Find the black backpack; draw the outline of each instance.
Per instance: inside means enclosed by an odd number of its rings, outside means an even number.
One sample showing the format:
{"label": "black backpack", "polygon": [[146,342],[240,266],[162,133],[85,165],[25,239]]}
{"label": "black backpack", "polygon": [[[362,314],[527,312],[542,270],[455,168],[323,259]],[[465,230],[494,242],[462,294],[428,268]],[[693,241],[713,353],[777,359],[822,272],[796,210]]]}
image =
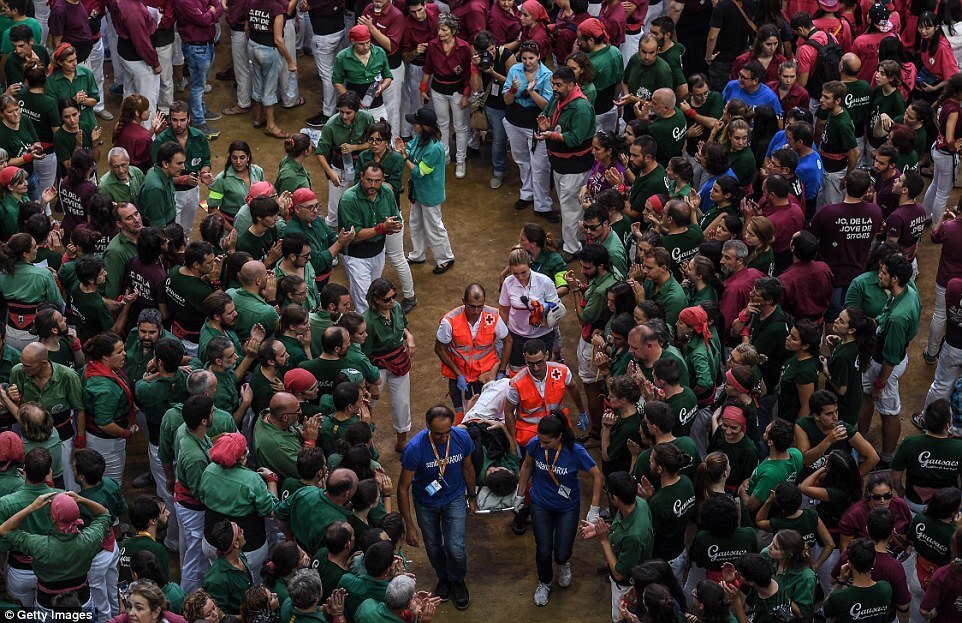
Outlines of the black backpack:
{"label": "black backpack", "polygon": [[811,70],[806,88],[811,98],[818,100],[821,96],[823,86],[825,82],[840,80],[839,64],[843,53],[842,48],[831,34],[826,32],[827,43],[823,45],[812,38],[813,33],[819,31],[812,31],[804,43],[814,48],[817,54],[816,59]]}

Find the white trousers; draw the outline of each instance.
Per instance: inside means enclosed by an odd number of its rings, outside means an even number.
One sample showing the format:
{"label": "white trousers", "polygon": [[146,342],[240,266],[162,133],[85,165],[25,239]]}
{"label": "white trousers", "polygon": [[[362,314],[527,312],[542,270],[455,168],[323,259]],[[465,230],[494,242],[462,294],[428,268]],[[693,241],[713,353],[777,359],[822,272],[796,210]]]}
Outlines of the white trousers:
{"label": "white trousers", "polygon": [[341,256],[349,282],[349,288],[356,312],[362,313],[368,309],[366,295],[372,281],[382,275],[385,262],[385,253],[383,252],[371,258],[356,258],[342,253]]}
{"label": "white trousers", "polygon": [[[282,106],[286,108],[290,108],[295,106],[299,98],[299,91],[297,81],[290,82],[290,72],[287,70],[286,63],[281,63],[285,66],[279,72],[278,89],[279,99]],[[294,20],[288,20],[285,25],[284,32],[284,42],[288,52],[293,59],[297,60],[297,35]]]}
{"label": "white trousers", "polygon": [[104,88],[104,67],[103,69],[105,54],[104,50],[103,35],[93,43],[94,44],[88,57],[81,65],[91,70],[95,78],[99,93],[99,99],[97,103],[94,107],[94,111],[98,112],[104,109],[106,94]]}
{"label": "white trousers", "polygon": [[427,206],[416,200],[411,206],[410,216],[408,222],[410,233],[412,250],[409,257],[412,261],[423,261],[426,257],[426,246],[430,248],[435,261],[438,266],[454,259],[447,231],[442,220],[441,206]]}
{"label": "white trousers", "polygon": [[403,244],[404,240],[404,231],[393,234],[387,235],[385,239],[385,250],[386,256],[394,269],[400,283],[398,284],[400,288],[404,299],[415,298],[414,282],[410,266],[407,261],[404,252]]}
{"label": "white trousers", "polygon": [[923,202],[927,218],[932,218],[933,225],[938,223],[944,212],[952,191],[957,163],[955,155],[942,153],[933,146],[931,150],[931,154],[933,161],[933,179],[925,194]]}
{"label": "white trousers", "polygon": [[390,85],[382,94],[387,119],[390,124],[392,131],[396,133],[397,129],[401,127],[401,111],[405,81],[405,65],[403,62],[397,69],[391,69],[393,79]]}
{"label": "white trousers", "polygon": [[115,541],[112,551],[108,551],[101,549],[92,561],[87,577],[91,598],[95,613],[94,619],[95,623],[104,623],[118,614],[119,608],[117,587],[119,574],[118,570],[119,548]]}
{"label": "white trousers", "polygon": [[311,40],[312,55],[321,81],[323,92],[323,113],[328,116],[335,115],[337,93],[332,84],[332,77],[334,60],[341,47],[342,36],[340,32],[328,35],[314,35]]}
{"label": "white trousers", "polygon": [[470,108],[461,108],[462,94],[444,95],[432,89],[430,93],[432,103],[438,119],[438,123],[441,134],[441,140],[444,145],[446,157],[450,158],[450,132],[452,125],[455,133],[456,154],[454,158],[455,162],[464,162],[466,158],[466,153],[469,134],[469,122]]}
{"label": "white trousers", "polygon": [[179,532],[180,528],[176,518],[176,511],[172,495],[166,489],[166,474],[159,456],[159,446],[148,443],[147,447],[148,451],[149,468],[155,482],[157,496],[163,500],[170,513],[167,526],[167,533],[163,544],[170,550],[179,550]]}
{"label": "white trousers", "polygon": [[620,609],[621,600],[627,591],[631,588],[630,584],[627,584],[623,587],[609,577],[609,580],[611,588],[611,619],[613,623],[617,623],[622,620]]}
{"label": "white trousers", "polygon": [[[40,191],[44,190],[51,187],[55,187],[57,168],[58,163],[55,154],[51,154],[44,158],[33,161],[34,170],[38,177],[38,183]],[[102,92],[101,97],[101,103],[104,97]]]}
{"label": "white trousers", "polygon": [[638,53],[640,41],[644,33],[644,29],[636,33],[631,34],[627,33],[625,35],[625,40],[619,47],[624,59],[624,67],[626,68],[629,60],[636,54]]}
{"label": "white trousers", "polygon": [[199,204],[199,186],[183,191],[175,191],[176,222],[180,224],[189,238]]}
{"label": "white trousers", "polygon": [[118,485],[122,486],[125,468],[126,454],[126,439],[104,439],[91,434],[87,436],[87,447],[96,451],[102,455],[106,464],[104,475],[111,478],[116,481]]}
{"label": "white trousers", "polygon": [[925,352],[933,356],[938,353],[939,347],[945,334],[946,316],[946,303],[945,298],[946,288],[937,284],[935,286],[935,303],[930,322],[928,341]]}
{"label": "white trousers", "polygon": [[311,40],[313,36],[313,32],[308,12],[299,10],[298,9],[296,18],[297,22],[297,31],[296,46],[298,53],[310,47]]}
{"label": "white trousers", "polygon": [[168,114],[170,105],[172,104],[174,97],[173,67],[174,53],[174,43],[168,45],[157,47],[156,50],[161,66],[159,94],[158,96],[157,107],[163,113]]}
{"label": "white trousers", "polygon": [[532,148],[533,130],[519,127],[514,125],[505,119],[503,123],[507,136],[512,158],[519,168],[521,182],[520,197],[521,201],[534,201],[534,212],[549,212],[552,208],[552,201],[550,193],[551,175],[551,169],[547,154],[545,141],[538,141],[534,152]]}
{"label": "white trousers", "polygon": [[344,184],[343,176],[344,174],[342,169],[332,166],[331,168],[335,171],[342,180],[342,186],[336,186],[329,180],[327,181],[328,191],[328,195],[327,214],[325,218],[325,222],[330,228],[336,232],[338,231],[338,208],[340,200],[343,195],[350,186]]}
{"label": "white trousers", "polygon": [[[413,114],[422,106],[420,98],[419,86],[423,75],[423,66],[416,65],[408,62],[404,62],[406,81],[401,85],[403,89],[399,130],[394,130],[395,135],[407,137],[412,135],[412,125],[403,117],[407,114]],[[427,106],[431,105],[430,99]]]}
{"label": "white trousers", "polygon": [[36,600],[37,588],[36,590],[37,579],[32,570],[25,570],[12,567],[8,563],[6,571],[6,589],[8,594],[22,604],[34,604]]}
{"label": "white trousers", "polygon": [[36,334],[31,334],[29,330],[23,330],[7,325],[4,340],[5,343],[18,351],[22,351],[28,344],[39,341],[39,339]]}
{"label": "white trousers", "polygon": [[71,466],[74,444],[74,439],[72,436],[69,440],[61,441],[61,455],[62,465],[64,466],[63,475],[65,490],[79,492],[80,488],[76,482],[73,470]]}
{"label": "white trousers", "polygon": [[390,398],[393,427],[397,433],[405,433],[410,431],[412,427],[410,404],[410,391],[411,387],[410,374],[398,376],[384,369],[380,369],[381,387],[387,387],[390,392]]}
{"label": "white trousers", "polygon": [[231,52],[236,84],[236,96],[237,106],[241,108],[250,108],[252,101],[251,64],[247,49],[247,37],[244,30],[237,31],[231,30]]}
{"label": "white trousers", "polygon": [[51,8],[46,0],[33,0],[34,12],[34,17],[38,22],[41,28],[42,41],[35,41],[34,43],[45,47],[50,50],[47,42],[49,34],[49,25],[48,25]]}
{"label": "white trousers", "polygon": [[962,349],[956,348],[944,342],[938,361],[933,380],[927,393],[923,409],[936,400],[942,398],[948,399],[954,384],[962,371]]}
{"label": "white trousers", "polygon": [[130,95],[136,93],[142,95],[147,98],[151,113],[149,118],[152,119],[158,109],[158,103],[160,95],[161,79],[160,75],[154,73],[152,68],[143,61],[130,61],[121,58],[120,61],[125,73],[124,94],[125,98]]}
{"label": "white trousers", "polygon": [[588,172],[583,173],[565,174],[554,173],[553,177],[560,206],[562,226],[563,248],[567,253],[575,253],[581,250],[581,239],[582,234],[579,224],[583,214],[583,210],[578,198],[579,193],[587,178]]}
{"label": "white trousers", "polygon": [[202,548],[204,532],[204,511],[191,510],[177,502],[176,507],[176,519],[179,526],[180,539],[179,548],[181,559],[181,585],[187,595],[201,586],[204,575],[211,565]]}
{"label": "white trousers", "polygon": [[105,39],[111,54],[111,63],[113,71],[113,83],[118,85],[123,86],[125,82],[125,72],[121,63],[117,49],[118,39],[109,11],[108,11],[103,22],[102,35]]}
{"label": "white trousers", "polygon": [[[907,354],[900,363],[893,368],[884,387],[875,403],[875,407],[882,416],[899,417],[901,410],[899,384],[900,378],[904,373],[908,364]],[[866,397],[872,390],[873,384],[881,369],[881,364],[873,360],[862,374],[862,384]]]}

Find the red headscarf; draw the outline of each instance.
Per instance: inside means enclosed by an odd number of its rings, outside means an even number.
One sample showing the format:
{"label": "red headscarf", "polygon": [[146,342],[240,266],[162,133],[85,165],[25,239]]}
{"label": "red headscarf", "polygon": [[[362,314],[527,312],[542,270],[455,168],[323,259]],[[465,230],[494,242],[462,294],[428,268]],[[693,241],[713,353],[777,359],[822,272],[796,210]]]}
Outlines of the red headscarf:
{"label": "red headscarf", "polygon": [[80,516],[80,511],[77,502],[71,497],[65,493],[60,493],[53,498],[51,505],[51,519],[59,531],[69,534],[75,534],[79,532],[79,528],[84,524]]}
{"label": "red headscarf", "polygon": [[743,430],[747,427],[747,420],[742,409],[733,405],[729,405],[724,408],[722,412],[722,420],[729,420],[741,426]]}
{"label": "red headscarf", "polygon": [[210,451],[210,455],[211,461],[223,467],[227,468],[234,467],[243,457],[247,449],[247,442],[243,435],[239,433],[227,433],[220,436],[214,444]]}
{"label": "red headscarf", "polygon": [[706,311],[700,306],[694,306],[683,309],[680,313],[678,319],[694,329],[695,333],[702,336],[705,342],[706,346],[710,348],[710,341],[712,334],[708,322],[708,316]]}

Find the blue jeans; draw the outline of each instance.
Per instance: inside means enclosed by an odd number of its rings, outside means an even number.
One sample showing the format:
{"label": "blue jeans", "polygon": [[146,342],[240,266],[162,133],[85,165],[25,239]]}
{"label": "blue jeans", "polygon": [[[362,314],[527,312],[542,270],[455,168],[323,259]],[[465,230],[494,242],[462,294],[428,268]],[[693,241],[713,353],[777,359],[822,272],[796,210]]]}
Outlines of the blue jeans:
{"label": "blue jeans", "polygon": [[213,43],[199,45],[195,44],[184,44],[182,48],[190,76],[189,97],[191,121],[193,125],[200,126],[205,124],[206,112],[204,101],[204,90],[214,55]]}
{"label": "blue jeans", "polygon": [[282,63],[282,58],[276,47],[266,46],[248,40],[248,54],[251,60],[252,94],[252,100],[266,107],[273,106],[278,102],[278,78]]}
{"label": "blue jeans", "polygon": [[493,171],[495,176],[502,176],[505,174],[507,165],[507,134],[504,128],[503,122],[505,115],[505,109],[494,109],[489,107],[485,107],[485,112],[488,120],[489,132],[491,136],[492,144],[492,159]]}
{"label": "blue jeans", "polygon": [[573,545],[579,521],[579,507],[576,506],[567,511],[555,511],[533,503],[530,508],[532,525],[536,542],[536,563],[539,582],[550,585],[553,577],[553,561],[562,564],[568,562],[572,554]]}
{"label": "blue jeans", "polygon": [[844,302],[848,287],[847,285],[840,287],[833,287],[830,307],[826,311],[824,315],[824,319],[826,323],[832,323],[837,318],[844,306]]}
{"label": "blue jeans", "polygon": [[464,498],[459,495],[456,499],[446,505],[433,507],[414,502],[414,508],[418,525],[422,534],[424,546],[430,562],[439,579],[452,583],[462,581],[466,574],[466,551],[465,547],[466,507]]}

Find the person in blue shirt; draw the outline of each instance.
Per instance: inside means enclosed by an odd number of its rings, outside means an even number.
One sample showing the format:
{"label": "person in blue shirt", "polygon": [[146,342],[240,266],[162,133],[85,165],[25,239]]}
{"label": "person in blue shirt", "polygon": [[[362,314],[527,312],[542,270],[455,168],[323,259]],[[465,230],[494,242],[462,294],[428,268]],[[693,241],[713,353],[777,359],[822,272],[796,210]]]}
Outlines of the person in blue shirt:
{"label": "person in blue shirt", "polygon": [[804,186],[805,192],[805,213],[807,221],[814,214],[817,197],[823,183],[824,169],[820,155],[812,147],[814,140],[814,128],[810,123],[799,121],[786,127],[786,139],[789,147],[798,154],[798,164],[796,168],[796,174]]}
{"label": "person in blue shirt", "polygon": [[739,70],[737,79],[729,81],[722,93],[723,99],[726,103],[732,99],[739,99],[751,107],[763,105],[771,106],[779,117],[783,114],[783,109],[776,93],[762,82],[765,71],[760,62],[756,60],[749,62]]}
{"label": "person in blue shirt", "polygon": [[576,443],[566,416],[555,411],[540,420],[537,427],[537,435],[527,443],[524,462],[521,468],[515,504],[517,510],[523,503],[525,490],[530,482],[530,505],[536,543],[536,562],[539,582],[534,595],[535,606],[547,605],[552,579],[552,557],[558,565],[558,587],[570,587],[572,576],[570,565],[573,544],[578,526],[581,495],[578,476],[580,471],[588,472],[593,480],[591,504],[586,519],[592,523],[598,518],[603,481],[602,472],[582,445]]}
{"label": "person in blue shirt", "polygon": [[[465,544],[466,512],[465,495],[472,513],[477,510],[475,472],[471,458],[475,445],[466,430],[454,427],[455,414],[448,406],[438,404],[432,407],[426,413],[426,429],[419,432],[405,447],[401,456],[402,470],[397,489],[399,510],[404,521],[407,545],[414,547],[419,546],[419,532],[423,536],[426,553],[438,577],[438,583],[433,593],[446,602],[453,597],[456,608],[462,611],[468,607],[469,596],[465,581],[467,562]],[[417,519],[416,526],[411,514],[411,498]]]}
{"label": "person in blue shirt", "polygon": [[[784,121],[784,127],[786,128],[793,123],[799,121],[804,121],[810,124],[814,124],[814,118],[812,113],[806,109],[797,107],[785,112]],[[785,128],[776,132],[769,143],[765,156],[769,158],[774,151],[788,146],[788,141]],[[815,148],[814,142],[811,146],[814,151]]]}

